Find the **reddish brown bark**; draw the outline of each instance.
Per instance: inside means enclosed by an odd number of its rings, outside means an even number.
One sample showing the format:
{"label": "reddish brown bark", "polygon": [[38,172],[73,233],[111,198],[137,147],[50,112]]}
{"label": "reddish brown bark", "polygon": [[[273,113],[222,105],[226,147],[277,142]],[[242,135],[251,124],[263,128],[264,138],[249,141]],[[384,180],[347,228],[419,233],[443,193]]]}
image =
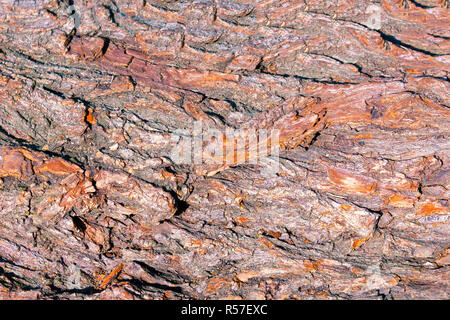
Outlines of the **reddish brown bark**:
{"label": "reddish brown bark", "polygon": [[[19,1],[2,0],[0,10],[0,299],[68,298],[73,299],[207,299],[230,298],[255,299],[449,299],[449,193],[450,55],[449,2],[440,0],[326,1],[225,1],[61,1],[53,0]],[[277,129],[280,133],[280,169],[276,175],[266,174],[262,165],[248,164],[255,151],[225,153],[236,161],[226,164],[177,164],[170,156],[175,144],[172,135],[178,129],[190,129],[198,119],[211,129]]]}

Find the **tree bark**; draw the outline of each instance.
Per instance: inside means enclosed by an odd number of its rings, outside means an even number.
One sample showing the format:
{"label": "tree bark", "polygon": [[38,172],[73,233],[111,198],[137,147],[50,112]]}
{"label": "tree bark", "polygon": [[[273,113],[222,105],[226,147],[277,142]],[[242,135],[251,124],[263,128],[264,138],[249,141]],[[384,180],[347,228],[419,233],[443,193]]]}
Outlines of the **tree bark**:
{"label": "tree bark", "polygon": [[[323,1],[251,0],[159,1],[101,0],[91,1],[29,0],[0,0],[0,299],[9,299],[359,299],[449,299],[450,81],[449,1],[442,0]],[[200,162],[180,163],[174,160],[175,134],[183,129],[188,138],[194,138],[193,126],[201,122],[204,129],[278,131],[279,142],[270,141],[269,146],[279,147],[278,168],[274,174],[267,164],[250,162],[257,151],[234,149],[225,153],[232,161],[212,164],[206,152]],[[212,141],[203,141],[203,151]],[[257,148],[268,141],[259,139]],[[227,147],[236,141],[226,140]]]}

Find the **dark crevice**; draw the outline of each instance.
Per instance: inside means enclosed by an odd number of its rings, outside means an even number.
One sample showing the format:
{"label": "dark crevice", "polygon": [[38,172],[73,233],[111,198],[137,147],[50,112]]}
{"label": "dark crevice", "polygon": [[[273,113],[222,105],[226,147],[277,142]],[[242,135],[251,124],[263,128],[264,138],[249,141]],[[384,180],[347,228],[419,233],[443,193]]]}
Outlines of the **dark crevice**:
{"label": "dark crevice", "polygon": [[321,134],[321,132],[319,131],[315,133],[310,141],[307,146],[304,147],[306,152],[307,151],[314,145],[314,144],[317,140]]}
{"label": "dark crevice", "polygon": [[102,37],[102,38],[104,41],[103,46],[101,50],[102,56],[105,55],[109,47],[111,40],[108,38]]}
{"label": "dark crevice", "polygon": [[176,201],[177,205],[177,209],[174,215],[174,216],[178,216],[185,212],[189,207],[189,205],[187,201],[177,199]]}
{"label": "dark crevice", "polygon": [[450,37],[439,35],[434,34],[430,33],[427,33],[433,37],[446,40],[450,40]]}
{"label": "dark crevice", "polygon": [[118,27],[120,27],[120,26],[117,22],[115,18],[115,15],[113,9],[108,5],[103,5],[103,7],[107,10],[109,14],[109,18],[114,25]]}
{"label": "dark crevice", "polygon": [[173,216],[175,217],[179,216],[185,212],[189,207],[189,206],[188,202],[180,198],[176,192],[167,188],[163,186],[162,189],[167,192],[171,195],[175,202],[175,206],[176,210]]}
{"label": "dark crevice", "polygon": [[27,141],[9,134],[7,131],[0,126],[0,133],[7,137],[8,146],[13,147],[23,147],[29,149],[33,151],[42,153],[47,155],[51,157],[58,157],[63,159],[71,163],[75,164],[83,169],[84,163],[80,161],[73,156],[65,155],[67,154],[62,154],[47,150],[42,150],[40,146],[31,143]]}
{"label": "dark crevice", "polygon": [[76,216],[71,216],[72,220],[73,223],[75,228],[83,233],[86,231],[87,227],[83,220],[80,217]]}
{"label": "dark crevice", "polygon": [[438,56],[444,56],[441,54],[437,54],[424,49],[422,49],[415,47],[400,40],[391,35],[389,35],[381,31],[377,30],[376,31],[381,35],[382,39],[395,45],[401,47],[407,48],[414,51],[420,52],[427,55],[435,57]]}
{"label": "dark crevice", "polygon": [[10,143],[8,144],[12,146],[15,144],[20,145],[27,145],[27,147],[30,143],[27,141],[23,139],[16,137],[8,132],[2,127],[0,125],[0,134],[4,135],[6,138],[5,140]]}
{"label": "dark crevice", "polygon": [[319,83],[328,84],[344,85],[355,84],[352,82],[343,82],[331,80],[327,80],[315,78],[305,77],[297,75],[284,74],[272,73],[264,70],[260,70],[260,73],[270,75],[276,77],[288,78],[292,78],[297,79],[301,81],[310,81]]}
{"label": "dark crevice", "polygon": [[46,86],[41,87],[46,91],[63,99],[68,99],[63,93],[50,88]]}
{"label": "dark crevice", "polygon": [[165,285],[160,283],[156,283],[152,282],[152,283],[144,281],[140,279],[128,279],[121,281],[124,282],[128,283],[131,285],[135,288],[145,291],[151,291],[151,287],[152,288],[156,289],[156,291],[161,292],[165,292],[169,291],[173,292],[177,294],[184,295],[184,291],[182,287]]}
{"label": "dark crevice", "polygon": [[431,6],[428,6],[418,2],[419,1],[413,0],[408,0],[412,3],[417,7],[425,9],[429,9],[434,7]]}
{"label": "dark crevice", "polygon": [[92,286],[84,287],[86,288],[76,289],[63,289],[51,284],[50,286],[49,286],[52,292],[51,291],[51,296],[54,296],[55,299],[58,299],[57,295],[64,294],[76,294],[93,295],[93,294],[101,292],[101,290],[96,289]]}
{"label": "dark crevice", "polygon": [[140,266],[143,270],[153,277],[158,278],[164,279],[164,280],[174,284],[177,284],[185,282],[181,275],[177,274],[173,274],[161,271],[141,261],[135,260],[133,262]]}

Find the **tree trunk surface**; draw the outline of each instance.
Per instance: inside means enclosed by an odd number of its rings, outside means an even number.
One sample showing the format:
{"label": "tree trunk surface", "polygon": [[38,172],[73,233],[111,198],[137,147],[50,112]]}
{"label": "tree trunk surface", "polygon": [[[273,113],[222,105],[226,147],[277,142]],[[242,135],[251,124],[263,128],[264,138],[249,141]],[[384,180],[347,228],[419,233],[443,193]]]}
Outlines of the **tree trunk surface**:
{"label": "tree trunk surface", "polygon": [[[450,3],[445,0],[320,1],[256,0],[149,1],[143,0],[0,0],[0,299],[449,299],[450,95]],[[279,132],[279,141],[258,137],[255,148],[227,149],[222,157],[204,151],[222,141],[224,150],[237,139],[201,140],[188,162],[179,162],[177,151],[181,140],[194,143],[208,128],[224,132]],[[273,148],[265,162],[256,156],[263,145]],[[192,130],[201,123],[201,131]]]}

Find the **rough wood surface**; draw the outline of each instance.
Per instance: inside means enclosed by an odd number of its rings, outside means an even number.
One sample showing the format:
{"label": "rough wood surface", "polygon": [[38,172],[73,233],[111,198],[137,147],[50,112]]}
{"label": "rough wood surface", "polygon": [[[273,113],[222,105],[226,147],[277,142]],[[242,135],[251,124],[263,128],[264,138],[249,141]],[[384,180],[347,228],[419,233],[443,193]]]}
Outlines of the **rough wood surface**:
{"label": "rough wood surface", "polygon": [[[449,299],[450,187],[450,3],[445,0],[320,1],[256,0],[149,1],[143,0],[0,0],[0,299],[188,299],[390,299]],[[266,174],[261,166],[236,161],[228,165],[178,164],[170,157],[175,144],[172,135],[178,129],[189,129],[197,120],[219,129],[277,128],[280,132],[280,168],[277,175]]]}

